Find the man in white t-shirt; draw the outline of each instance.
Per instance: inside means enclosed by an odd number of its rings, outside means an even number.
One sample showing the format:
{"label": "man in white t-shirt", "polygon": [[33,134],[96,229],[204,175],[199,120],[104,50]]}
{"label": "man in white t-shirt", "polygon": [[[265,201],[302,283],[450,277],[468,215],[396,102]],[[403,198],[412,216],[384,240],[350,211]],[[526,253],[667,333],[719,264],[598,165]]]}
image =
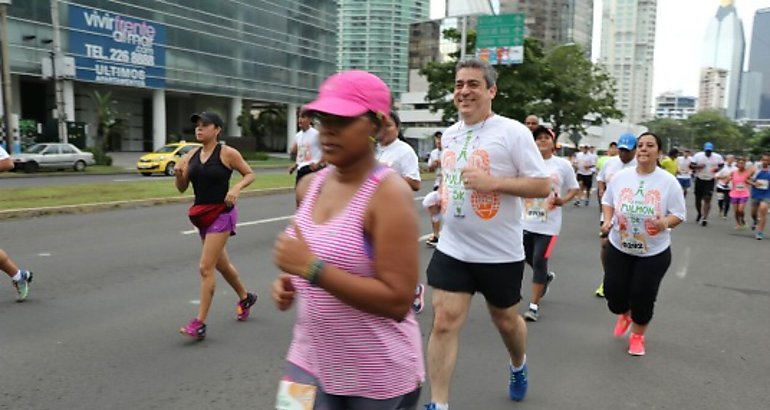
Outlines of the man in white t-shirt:
{"label": "man in white t-shirt", "polygon": [[710,203],[715,187],[715,177],[724,165],[724,161],[721,155],[713,152],[715,146],[710,142],[704,143],[704,150],[694,155],[690,166],[695,172],[695,205],[697,213],[696,222],[700,222],[703,227],[707,226],[707,220],[710,210]]}
{"label": "man in white t-shirt", "polygon": [[[608,184],[616,173],[624,169],[637,166],[635,157],[636,151],[636,137],[630,133],[624,133],[619,137],[617,146],[618,148],[618,155],[607,160],[601,169],[597,177],[597,190],[600,198],[602,198],[606,189]],[[600,239],[601,244],[600,249],[600,260],[603,264],[605,250],[608,245],[608,241],[605,236]],[[595,292],[595,296],[604,298],[604,286],[602,280]],[[602,212],[600,215],[600,227],[603,222],[604,217]],[[602,279],[604,274],[602,271]]]}
{"label": "man in white t-shirt", "polygon": [[716,194],[719,213],[723,220],[727,219],[728,213],[729,213],[730,201],[729,193],[732,188],[732,183],[731,178],[733,171],[737,169],[735,162],[735,156],[731,154],[725,155],[725,162],[724,167],[715,175],[716,187]]}
{"label": "man in white t-shirt", "polygon": [[525,320],[535,322],[539,319],[539,301],[546,293],[556,274],[548,270],[548,263],[556,243],[562,224],[562,206],[572,200],[579,191],[579,185],[570,161],[554,156],[556,134],[550,129],[540,126],[533,131],[534,138],[545,163],[546,169],[550,176],[551,182],[551,193],[546,197],[524,199],[523,224],[524,233],[523,240],[527,263],[532,267],[533,273],[532,292],[528,310],[524,314]]}
{"label": "man in white t-shirt", "polygon": [[580,146],[581,151],[577,153],[575,159],[577,168],[576,171],[578,180],[580,184],[581,193],[575,203],[575,206],[581,206],[581,199],[584,206],[588,206],[593,179],[596,167],[596,155],[589,153],[589,147],[586,143]]}
{"label": "man in white t-shirt", "polygon": [[678,157],[676,161],[678,170],[676,177],[682,188],[684,197],[686,197],[689,187],[690,189],[692,178],[692,170],[690,167],[692,161],[691,152],[689,149],[685,148],[683,151],[683,155]]}
{"label": "man in white t-shirt", "polygon": [[510,358],[509,399],[522,401],[527,391],[526,342],[526,324],[518,312],[525,255],[522,240],[521,197],[547,197],[550,192],[550,179],[531,133],[522,123],[493,114],[492,101],[497,91],[495,70],[486,62],[471,57],[458,63],[455,76],[454,102],[461,120],[447,129],[442,136],[442,162],[443,182],[440,190],[444,224],[439,242],[427,269],[428,282],[433,289],[434,320],[428,348],[428,366],[432,402],[428,409],[447,409],[449,399],[449,388],[457,357],[459,333],[467,316],[473,295],[478,291],[484,296],[494,323],[502,337]]}
{"label": "man in white t-shirt", "polygon": [[[12,280],[13,284],[17,291],[17,302],[23,302],[28,297],[29,285],[32,280],[33,276],[32,272],[23,269],[19,269],[7,253],[2,249],[0,249],[0,270],[4,271]],[[14,167],[13,161],[3,147],[0,145],[0,172],[11,171]]]}
{"label": "man in white t-shirt", "polygon": [[296,156],[295,163],[289,169],[289,173],[297,172],[296,179],[297,184],[302,177],[308,174],[318,171],[324,167],[323,155],[318,132],[312,125],[312,118],[304,112],[301,112],[298,121],[300,130],[295,137],[295,141],[290,150],[292,156]]}

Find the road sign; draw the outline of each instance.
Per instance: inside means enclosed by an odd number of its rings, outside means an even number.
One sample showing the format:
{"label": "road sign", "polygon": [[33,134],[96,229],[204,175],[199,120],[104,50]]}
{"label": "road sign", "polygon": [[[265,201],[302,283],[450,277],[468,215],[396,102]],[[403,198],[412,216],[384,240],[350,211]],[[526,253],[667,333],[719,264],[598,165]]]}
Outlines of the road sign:
{"label": "road sign", "polygon": [[524,13],[515,13],[491,16],[479,16],[477,27],[476,53],[478,57],[492,64],[508,65],[513,64],[521,64],[523,60],[523,46],[525,33],[524,18]]}

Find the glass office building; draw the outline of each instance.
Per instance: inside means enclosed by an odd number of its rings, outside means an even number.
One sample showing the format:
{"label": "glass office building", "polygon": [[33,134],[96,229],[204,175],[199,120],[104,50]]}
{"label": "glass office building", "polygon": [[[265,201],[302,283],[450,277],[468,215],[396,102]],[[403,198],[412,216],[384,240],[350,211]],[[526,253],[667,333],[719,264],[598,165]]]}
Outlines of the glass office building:
{"label": "glass office building", "polygon": [[390,88],[396,96],[407,90],[408,82],[409,28],[411,23],[425,20],[429,17],[430,0],[339,0],[339,59],[339,70],[362,69],[378,75]]}
{"label": "glass office building", "polygon": [[[256,104],[286,105],[291,129],[297,107],[313,98],[322,80],[334,72],[337,65],[337,2],[333,0],[289,0],[277,2],[266,0],[131,0],[78,0],[58,2],[61,52],[74,60],[74,74],[64,80],[63,91],[67,120],[87,123],[91,139],[96,129],[93,92],[110,93],[124,131],[112,148],[127,151],[143,151],[165,144],[168,135],[192,136],[189,113],[205,110],[217,110],[228,124],[226,135],[241,136],[236,118]],[[53,81],[43,75],[46,64],[51,67],[53,34],[50,0],[15,0],[9,8],[9,46],[13,94],[13,110],[20,118],[50,124],[55,103]],[[66,63],[52,68],[66,73]]]}

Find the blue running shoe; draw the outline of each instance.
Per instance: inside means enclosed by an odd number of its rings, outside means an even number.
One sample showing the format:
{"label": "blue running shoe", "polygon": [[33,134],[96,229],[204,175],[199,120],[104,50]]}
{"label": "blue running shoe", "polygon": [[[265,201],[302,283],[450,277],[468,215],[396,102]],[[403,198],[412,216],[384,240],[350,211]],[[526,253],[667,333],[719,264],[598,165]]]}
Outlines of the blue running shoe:
{"label": "blue running shoe", "polygon": [[527,364],[525,363],[522,369],[514,372],[512,367],[510,367],[509,394],[510,399],[514,401],[522,401],[527,393],[528,383],[527,368]]}

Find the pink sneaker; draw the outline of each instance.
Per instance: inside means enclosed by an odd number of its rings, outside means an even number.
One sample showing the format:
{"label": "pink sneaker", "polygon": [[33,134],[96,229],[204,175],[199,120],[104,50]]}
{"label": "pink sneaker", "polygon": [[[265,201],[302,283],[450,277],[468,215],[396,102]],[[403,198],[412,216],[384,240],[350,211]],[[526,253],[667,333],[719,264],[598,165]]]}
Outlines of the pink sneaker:
{"label": "pink sneaker", "polygon": [[646,354],[645,347],[645,339],[644,335],[632,333],[629,339],[629,347],[628,354],[635,356],[642,356]]}
{"label": "pink sneaker", "polygon": [[628,331],[632,323],[630,316],[626,314],[619,315],[616,323],[614,329],[613,333],[614,337],[619,338],[623,337]]}
{"label": "pink sneaker", "polygon": [[248,319],[250,312],[250,308],[256,303],[257,299],[257,295],[252,293],[247,293],[246,298],[238,302],[236,306],[236,317],[238,321],[244,321]]}
{"label": "pink sneaker", "polygon": [[201,321],[196,318],[190,321],[187,325],[183,327],[179,330],[181,334],[200,340],[204,339],[206,335],[206,325]]}

